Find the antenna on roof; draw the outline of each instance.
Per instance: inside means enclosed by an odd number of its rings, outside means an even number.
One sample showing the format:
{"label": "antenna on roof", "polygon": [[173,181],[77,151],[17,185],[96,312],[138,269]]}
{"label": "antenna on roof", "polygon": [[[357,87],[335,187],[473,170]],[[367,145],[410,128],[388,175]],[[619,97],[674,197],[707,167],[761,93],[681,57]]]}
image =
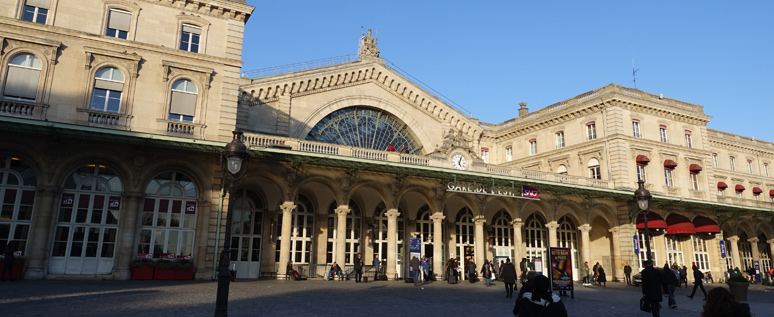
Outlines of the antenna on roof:
{"label": "antenna on roof", "polygon": [[636,79],[636,72],[640,69],[635,69],[634,56],[632,59],[632,73],[633,77],[634,89],[637,90]]}

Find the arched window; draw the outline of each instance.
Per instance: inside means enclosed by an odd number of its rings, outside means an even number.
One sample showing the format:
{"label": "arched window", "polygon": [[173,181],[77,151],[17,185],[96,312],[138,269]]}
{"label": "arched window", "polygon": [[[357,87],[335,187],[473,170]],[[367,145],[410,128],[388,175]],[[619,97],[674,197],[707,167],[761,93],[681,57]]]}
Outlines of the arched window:
{"label": "arched window", "polygon": [[564,165],[560,165],[557,169],[557,174],[567,174],[568,172],[567,167]]}
{"label": "arched window", "polygon": [[19,54],[10,60],[6,76],[5,87],[3,93],[3,98],[10,99],[33,102],[36,100],[38,86],[42,65],[41,61],[32,54]]}
{"label": "arched window", "polygon": [[147,186],[145,190],[146,197],[144,201],[140,230],[138,253],[151,253],[155,257],[160,257],[172,254],[178,256],[193,256],[193,249],[196,226],[197,201],[198,195],[196,185],[189,176],[179,172],[166,172],[156,176]]}
{"label": "arched window", "polygon": [[236,266],[237,278],[259,278],[260,274],[261,254],[264,207],[264,201],[258,194],[250,190],[241,188],[237,190],[232,219],[231,260]]}
{"label": "arched window", "polygon": [[[571,269],[574,270],[579,267],[578,244],[578,239],[577,235],[578,229],[575,223],[568,216],[564,216],[559,219],[558,224],[557,232],[556,230],[558,247],[567,248],[571,249],[572,258]],[[573,271],[573,276],[578,276],[575,271]]]}
{"label": "arched window", "polygon": [[397,274],[402,277],[403,271],[400,267],[397,267],[399,263],[403,263],[404,238],[405,228],[405,222],[402,209],[398,209],[399,214],[396,221],[397,231],[396,244],[397,242],[396,262],[390,264],[386,262],[388,246],[388,235],[388,217],[386,213],[388,210],[383,202],[376,206],[374,213],[375,216],[374,221],[376,227],[374,230],[374,253],[379,255],[380,259],[384,260],[383,265],[395,265]]}
{"label": "arched window", "polygon": [[[350,200],[348,206],[350,210],[346,217],[345,246],[345,263],[338,263],[339,265],[354,264],[354,258],[356,254],[361,253],[360,244],[362,234],[362,215],[360,207],[354,200]],[[326,263],[330,264],[335,261],[335,256],[338,252],[336,245],[337,240],[338,216],[335,210],[339,207],[334,201],[329,207],[327,226],[327,242]]]}
{"label": "arched window", "polygon": [[747,270],[753,266],[753,260],[752,245],[747,234],[743,232],[739,237],[738,245],[739,247],[739,254],[741,258],[741,262],[744,268],[739,269]]}
{"label": "arched window", "polygon": [[506,210],[501,208],[495,215],[493,219],[492,229],[494,230],[494,243],[493,248],[495,257],[506,257],[514,259],[514,248],[513,240],[514,234],[511,214]]}
{"label": "arched window", "polygon": [[423,246],[423,251],[426,251],[425,247],[432,244],[433,223],[430,217],[432,213],[428,205],[426,204],[420,208],[417,213],[416,231],[421,239]]}
{"label": "arched window", "polygon": [[123,89],[124,80],[124,76],[118,69],[111,67],[104,67],[97,71],[95,78],[94,87],[91,100],[91,109],[99,111],[118,113],[120,111],[121,97]]}
{"label": "arched window", "polygon": [[89,164],[80,167],[68,176],[64,184],[60,202],[49,264],[49,274],[110,274],[113,270],[121,207],[122,182],[117,173],[112,169],[103,165],[95,164]]}
{"label": "arched window", "polygon": [[363,107],[349,107],[332,112],[315,124],[306,137],[306,140],[343,145],[380,150],[386,150],[391,146],[395,149],[405,148],[405,153],[417,154],[420,150],[420,145],[411,134],[407,125],[391,115],[381,110]]}
{"label": "arched window", "polygon": [[601,179],[601,173],[600,164],[598,160],[599,159],[593,158],[589,160],[587,167],[588,167],[589,175],[590,178],[599,179]]}
{"label": "arched window", "polygon": [[758,248],[760,255],[760,267],[762,272],[768,273],[771,266],[771,251],[765,235],[761,233],[758,238]]}
{"label": "arched window", "polygon": [[543,217],[536,213],[534,213],[526,219],[524,228],[525,232],[524,239],[526,246],[526,258],[532,263],[534,263],[534,259],[539,257],[543,259],[543,263],[547,263],[547,259],[545,255],[547,243],[546,238],[547,235],[545,227],[545,221]]}
{"label": "arched window", "polygon": [[181,79],[174,82],[172,86],[169,116],[168,120],[179,121],[193,122],[195,115],[197,96],[198,91],[195,85],[190,81],[185,79]]}
{"label": "arched window", "polygon": [[[311,200],[306,195],[298,195],[296,207],[292,213],[291,222],[291,237],[281,236],[283,217],[283,212],[279,211],[276,236],[280,239],[290,239],[290,255],[289,259],[295,264],[306,264],[311,263],[312,248],[314,229],[315,210]],[[280,244],[279,240],[276,244],[275,255],[275,261],[279,261],[280,255]],[[283,266],[287,263],[282,263]]]}
{"label": "arched window", "polygon": [[[457,253],[460,258],[460,264],[465,263],[475,255],[475,231],[474,218],[471,208],[465,207],[458,211],[455,219],[456,233],[456,239]],[[466,274],[462,274],[463,279],[467,279]]]}
{"label": "arched window", "polygon": [[35,198],[37,181],[37,177],[33,169],[25,162],[18,158],[5,156],[0,156],[0,245],[4,246],[11,242],[14,251],[22,251],[22,254],[26,256],[26,249],[31,223]]}

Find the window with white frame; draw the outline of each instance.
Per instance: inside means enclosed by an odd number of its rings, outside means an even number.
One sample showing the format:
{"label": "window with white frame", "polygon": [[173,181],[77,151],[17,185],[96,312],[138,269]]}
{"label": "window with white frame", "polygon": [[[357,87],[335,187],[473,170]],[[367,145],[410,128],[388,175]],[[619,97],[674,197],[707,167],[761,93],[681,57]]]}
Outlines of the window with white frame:
{"label": "window with white frame", "polygon": [[146,197],[144,201],[140,228],[138,253],[151,253],[155,258],[164,253],[173,254],[179,256],[192,256],[194,249],[194,239],[196,231],[196,220],[198,195],[196,185],[191,178],[179,172],[165,172],[155,177],[148,185],[145,190]]}
{"label": "window with white frame", "polygon": [[637,174],[638,180],[643,180],[641,181],[646,182],[646,176],[645,169],[645,165],[638,163],[636,164]]}
{"label": "window with white frame", "polygon": [[[644,233],[644,229],[638,229],[638,243],[640,252],[639,253],[639,268],[644,268],[645,267],[644,263],[647,259],[647,246],[645,237]],[[654,263],[658,263],[656,255],[655,248],[651,248],[651,258]],[[651,246],[653,242],[651,238],[650,242]]]}
{"label": "window with white frame", "polygon": [[596,138],[596,127],[595,122],[591,122],[586,124],[586,136],[587,140],[595,140]]}
{"label": "window with white frame", "polygon": [[16,251],[21,251],[23,256],[27,255],[26,249],[30,231],[36,193],[37,177],[31,166],[26,162],[16,157],[0,156],[0,245],[4,246],[12,242],[12,248]]}
{"label": "window with white frame", "polygon": [[692,144],[691,131],[686,130],[685,133],[685,138],[686,146],[690,148],[692,147]]}
{"label": "window with white frame", "polygon": [[693,244],[693,249],[694,255],[693,260],[699,269],[703,272],[709,271],[711,269],[710,266],[708,250],[706,241],[701,237],[696,235],[692,235],[691,237]]}
{"label": "window with white frame", "polygon": [[672,187],[673,185],[672,170],[674,169],[667,167],[665,167],[664,170],[665,181],[665,185],[669,187]]}
{"label": "window with white frame", "polygon": [[529,142],[530,155],[536,155],[537,153],[537,144],[536,139],[531,139]]}
{"label": "window with white frame", "polygon": [[730,158],[730,167],[732,171],[735,171],[735,158],[736,157],[732,156]]}
{"label": "window with white frame", "polygon": [[752,160],[748,160],[747,162],[748,172],[749,174],[753,174],[753,169]]}
{"label": "window with white frame", "polygon": [[660,137],[661,142],[666,143],[668,143],[667,132],[667,127],[664,125],[660,125],[659,129]]}
{"label": "window with white frame", "polygon": [[674,263],[681,264],[685,263],[684,255],[683,250],[681,239],[678,235],[665,235],[666,249],[667,256],[667,260],[670,265]]}
{"label": "window with white frame", "polygon": [[698,190],[699,188],[698,174],[691,172],[690,174],[692,186],[693,191],[694,190]]}
{"label": "window with white frame", "polygon": [[3,98],[31,102],[35,102],[39,83],[42,65],[41,61],[32,54],[23,53],[13,57],[9,63],[6,75],[5,86],[3,92]]}
{"label": "window with white frame", "polygon": [[640,138],[641,136],[640,128],[640,124],[639,120],[632,120],[632,122],[633,136],[636,138]]}
{"label": "window with white frame", "polygon": [[172,86],[170,107],[169,116],[169,120],[178,121],[193,122],[196,107],[197,95],[198,90],[192,82],[186,79],[181,79],[174,82]]}
{"label": "window with white frame", "polygon": [[739,254],[741,258],[741,262],[744,268],[739,268],[745,270],[746,270],[753,266],[753,261],[752,244],[749,239],[747,234],[743,233],[739,238],[738,244],[739,250]]}
{"label": "window with white frame", "polygon": [[[548,243],[547,239],[547,233],[545,225],[545,221],[539,214],[531,214],[525,222],[524,231],[525,233],[524,240],[526,247],[526,257],[534,266],[534,259],[540,257],[546,260],[546,247]],[[545,267],[546,261],[543,261]],[[534,267],[530,269],[534,269]]]}
{"label": "window with white frame", "polygon": [[587,167],[588,167],[589,175],[590,178],[599,179],[601,179],[601,170],[599,161],[595,158],[593,158],[589,160]]}
{"label": "window with white frame", "polygon": [[506,163],[507,162],[509,162],[513,160],[513,151],[511,146],[509,146],[505,148]]}
{"label": "window with white frame", "polygon": [[115,9],[110,9],[108,15],[108,23],[105,35],[112,37],[123,39],[127,39],[128,33],[130,26],[131,17],[131,13],[123,10]]}
{"label": "window with white frame", "polygon": [[512,218],[506,209],[502,209],[495,214],[492,228],[494,232],[494,239],[493,252],[495,256],[506,256],[510,258],[514,258],[514,252],[513,243],[514,231],[512,223],[511,225]]}
{"label": "window with white frame", "polygon": [[26,0],[23,9],[22,16],[22,20],[33,22],[41,24],[45,24],[47,18],[48,12],[50,5],[50,0]]}
{"label": "window with white frame", "polygon": [[714,168],[718,168],[718,163],[717,154],[715,153],[712,154],[713,166]]}
{"label": "window with white frame", "polygon": [[345,250],[337,250],[338,228],[338,215],[336,210],[339,206],[334,201],[329,207],[327,227],[326,263],[330,264],[334,262],[336,254],[340,252],[344,253],[345,262],[339,265],[354,264],[354,259],[357,254],[361,252],[360,247],[360,242],[362,230],[362,219],[359,205],[355,201],[350,200],[348,206],[350,209],[346,216],[345,229]]}
{"label": "window with white frame", "polygon": [[121,99],[124,81],[124,77],[118,69],[111,67],[104,67],[97,71],[95,78],[91,101],[91,109],[93,110],[118,113],[120,109]]}
{"label": "window with white frame", "polygon": [[489,152],[488,148],[481,148],[481,157],[484,162],[488,164],[489,162]]}
{"label": "window with white frame", "polygon": [[200,27],[194,25],[188,24],[183,24],[182,26],[180,42],[179,49],[182,50],[197,53],[199,52],[200,39],[202,31]]}
{"label": "window with white frame", "polygon": [[567,174],[568,172],[567,167],[564,165],[560,165],[557,169],[557,173],[560,174]]}
{"label": "window with white frame", "polygon": [[[306,264],[311,262],[312,246],[314,242],[315,218],[315,213],[314,206],[309,198],[303,195],[298,195],[296,207],[292,212],[290,219],[284,219],[282,211],[278,212],[278,220],[275,234],[278,239],[275,248],[275,262],[278,262],[280,257],[280,250],[281,242],[278,240],[286,239],[290,239],[290,255],[289,259],[296,264]],[[280,235],[283,221],[291,221],[291,233],[290,237]]]}
{"label": "window with white frame", "polygon": [[765,235],[761,234],[758,238],[758,247],[760,258],[760,267],[762,272],[768,273],[771,266],[771,251],[769,246]]}
{"label": "window with white frame", "polygon": [[556,133],[556,148],[559,149],[563,148],[565,146],[564,133],[563,131],[560,131]]}

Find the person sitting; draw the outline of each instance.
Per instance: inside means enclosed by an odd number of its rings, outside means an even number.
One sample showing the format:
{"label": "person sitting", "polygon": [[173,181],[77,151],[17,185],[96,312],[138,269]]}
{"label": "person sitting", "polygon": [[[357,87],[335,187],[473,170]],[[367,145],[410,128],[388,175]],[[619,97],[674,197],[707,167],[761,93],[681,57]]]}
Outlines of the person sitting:
{"label": "person sitting", "polygon": [[343,276],[341,267],[335,262],[333,262],[328,274],[328,278],[325,279],[328,280],[333,280],[337,274],[340,280],[344,280],[344,276]]}

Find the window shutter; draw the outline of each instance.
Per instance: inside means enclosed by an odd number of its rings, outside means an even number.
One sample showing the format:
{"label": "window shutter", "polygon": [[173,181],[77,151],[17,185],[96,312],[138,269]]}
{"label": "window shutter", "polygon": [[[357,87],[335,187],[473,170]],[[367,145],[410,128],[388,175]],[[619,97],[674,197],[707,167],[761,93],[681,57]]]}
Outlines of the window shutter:
{"label": "window shutter", "polygon": [[95,88],[117,91],[121,92],[123,87],[123,83],[98,79],[96,79],[95,82]]}
{"label": "window shutter", "polygon": [[26,5],[32,6],[45,9],[49,9],[50,5],[50,0],[26,0]]}
{"label": "window shutter", "polygon": [[110,10],[110,14],[109,19],[108,28],[124,31],[128,32],[129,31],[131,15],[129,12],[118,10]]}
{"label": "window shutter", "polygon": [[197,95],[193,94],[175,91],[172,91],[171,105],[170,109],[170,113],[189,116],[194,116],[196,104]]}
{"label": "window shutter", "polygon": [[183,32],[186,32],[200,35],[201,33],[201,28],[194,26],[186,24],[183,24],[182,29]]}
{"label": "window shutter", "polygon": [[4,95],[22,98],[32,99],[36,99],[38,84],[39,82],[40,70],[27,68],[17,67],[9,65],[5,89],[4,90]]}

